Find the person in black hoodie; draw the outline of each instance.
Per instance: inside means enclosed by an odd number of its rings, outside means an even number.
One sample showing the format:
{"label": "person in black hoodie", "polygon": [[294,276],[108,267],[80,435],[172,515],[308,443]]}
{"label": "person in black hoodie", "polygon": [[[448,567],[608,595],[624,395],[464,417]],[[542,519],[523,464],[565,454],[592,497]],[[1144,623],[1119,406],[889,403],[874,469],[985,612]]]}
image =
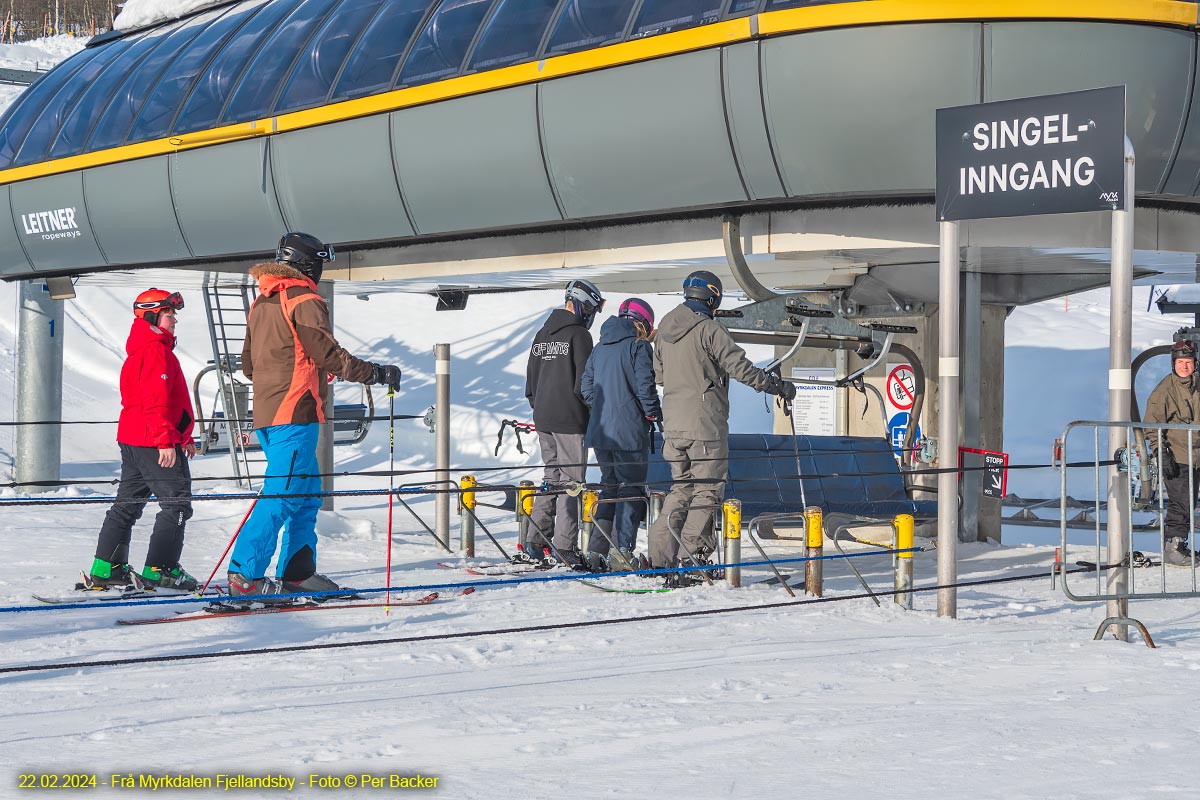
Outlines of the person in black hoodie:
{"label": "person in black hoodie", "polygon": [[[527,365],[526,396],[531,406],[545,467],[544,480],[553,488],[564,482],[582,482],[585,478],[587,455],[584,439],[590,412],[581,391],[582,374],[594,346],[588,329],[605,304],[598,287],[586,280],[572,280],[566,287],[564,308],[553,311],[533,341]],[[527,541],[514,560],[550,564],[559,556],[572,568],[582,563],[577,549],[578,501],[574,497],[552,493],[535,495]]]}

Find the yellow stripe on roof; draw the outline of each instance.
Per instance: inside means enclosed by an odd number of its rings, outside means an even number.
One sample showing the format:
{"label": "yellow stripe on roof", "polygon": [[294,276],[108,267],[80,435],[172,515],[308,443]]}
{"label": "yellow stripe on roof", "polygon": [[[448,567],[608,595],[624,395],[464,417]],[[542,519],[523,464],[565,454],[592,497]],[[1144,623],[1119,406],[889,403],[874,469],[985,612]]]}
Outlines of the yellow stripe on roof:
{"label": "yellow stripe on roof", "polygon": [[862,0],[858,2],[841,3],[776,11],[759,15],[759,31],[761,35],[775,35],[791,32],[903,22],[986,21],[1006,19],[1118,21],[1197,27],[1198,7],[1196,3],[1170,0]]}
{"label": "yellow stripe on roof", "polygon": [[990,21],[1020,19],[1128,22],[1198,28],[1198,4],[1179,0],[861,0],[850,2],[775,11],[530,62],[243,123],[102,150],[0,171],[0,185],[46,176],[321,125],[598,70],[765,37],[816,30],[900,23],[957,21]]}

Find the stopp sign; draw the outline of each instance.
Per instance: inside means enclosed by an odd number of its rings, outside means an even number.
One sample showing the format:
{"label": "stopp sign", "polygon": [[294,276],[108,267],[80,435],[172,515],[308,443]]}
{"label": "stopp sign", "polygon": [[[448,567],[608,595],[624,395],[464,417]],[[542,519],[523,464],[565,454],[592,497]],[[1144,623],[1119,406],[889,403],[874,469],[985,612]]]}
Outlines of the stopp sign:
{"label": "stopp sign", "polygon": [[942,109],[937,110],[936,203],[939,221],[996,217],[1121,209],[1124,203],[1125,86]]}

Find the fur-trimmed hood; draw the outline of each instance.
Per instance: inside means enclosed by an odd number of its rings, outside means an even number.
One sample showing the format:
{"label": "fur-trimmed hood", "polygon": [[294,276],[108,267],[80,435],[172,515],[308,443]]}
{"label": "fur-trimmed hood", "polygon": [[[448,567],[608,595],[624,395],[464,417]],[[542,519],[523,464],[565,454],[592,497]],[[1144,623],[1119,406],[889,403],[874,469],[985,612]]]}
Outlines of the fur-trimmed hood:
{"label": "fur-trimmed hood", "polygon": [[306,286],[316,293],[318,287],[312,280],[295,268],[287,264],[276,262],[265,262],[254,266],[249,271],[250,276],[258,280],[260,293],[269,295],[292,286]]}
{"label": "fur-trimmed hood", "polygon": [[265,275],[288,278],[308,279],[300,271],[288,264],[277,262],[263,262],[252,267],[249,271],[250,276],[258,279]]}

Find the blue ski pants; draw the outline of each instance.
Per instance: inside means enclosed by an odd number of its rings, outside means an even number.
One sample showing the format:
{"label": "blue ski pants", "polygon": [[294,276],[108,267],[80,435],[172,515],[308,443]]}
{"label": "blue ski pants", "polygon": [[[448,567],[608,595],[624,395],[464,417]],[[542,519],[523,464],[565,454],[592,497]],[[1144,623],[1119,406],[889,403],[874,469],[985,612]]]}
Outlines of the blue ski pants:
{"label": "blue ski pants", "polygon": [[[258,429],[256,433],[267,459],[267,477],[263,485],[262,494],[237,539],[230,561],[230,570],[251,579],[264,577],[274,555],[280,530],[283,530],[281,554],[276,569],[276,576],[281,578],[290,559],[305,546],[309,547],[315,564],[317,541],[315,530],[317,514],[323,500],[318,496],[294,496],[321,492],[321,480],[318,476],[317,448],[320,424],[277,425]],[[272,495],[291,495],[282,497],[269,497]]]}

